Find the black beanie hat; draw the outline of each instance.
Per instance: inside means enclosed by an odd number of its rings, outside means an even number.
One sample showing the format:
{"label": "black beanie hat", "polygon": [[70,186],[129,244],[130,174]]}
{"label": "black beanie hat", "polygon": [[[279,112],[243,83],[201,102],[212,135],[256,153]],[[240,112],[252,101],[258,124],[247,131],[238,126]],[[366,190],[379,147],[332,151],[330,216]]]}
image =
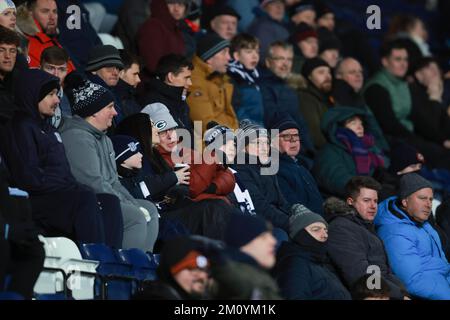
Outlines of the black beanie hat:
{"label": "black beanie hat", "polygon": [[51,91],[55,89],[59,90],[60,88],[60,83],[59,79],[56,78],[44,84],[41,88],[39,94],[39,102],[43,100]]}
{"label": "black beanie hat", "polygon": [[197,49],[196,53],[198,57],[199,57],[204,61],[206,61],[212,57],[220,51],[230,46],[230,42],[222,38],[218,35],[214,33],[208,33],[200,39],[197,43]]}
{"label": "black beanie hat", "polygon": [[241,17],[232,7],[225,5],[224,6],[220,6],[218,7],[214,10],[213,11],[210,19],[212,20],[216,17],[222,15],[227,15],[236,17],[239,21],[241,18]]}
{"label": "black beanie hat", "polygon": [[87,71],[96,71],[104,67],[108,67],[113,66],[117,67],[122,70],[124,67],[120,54],[117,48],[111,45],[100,45],[94,47],[90,50],[87,65],[85,69]]}
{"label": "black beanie hat", "polygon": [[405,199],[405,198],[419,190],[426,188],[433,188],[431,183],[427,180],[419,175],[415,173],[410,173],[403,175],[400,180],[399,199]]}
{"label": "black beanie hat", "polygon": [[260,235],[265,232],[270,232],[271,230],[270,224],[269,224],[263,219],[257,216],[246,215],[240,214],[232,214],[226,228],[225,233],[225,243],[230,247],[239,248],[247,244]]}
{"label": "black beanie hat", "polygon": [[278,129],[280,133],[285,130],[294,128],[300,130],[299,126],[298,125],[292,117],[287,112],[283,111],[281,111],[274,113],[274,115],[269,119],[268,126],[269,129]]}
{"label": "black beanie hat", "polygon": [[314,70],[315,69],[322,66],[325,66],[331,69],[329,65],[322,59],[317,57],[315,58],[307,59],[304,63],[303,67],[302,68],[301,73],[307,80],[309,76]]}
{"label": "black beanie hat", "polygon": [[221,140],[222,144],[227,144],[225,143],[229,140],[234,140],[235,138],[234,132],[229,128],[225,126],[221,125],[214,121],[210,121],[207,125],[207,129],[204,135],[204,138],[205,146],[208,146],[219,138],[223,139]]}

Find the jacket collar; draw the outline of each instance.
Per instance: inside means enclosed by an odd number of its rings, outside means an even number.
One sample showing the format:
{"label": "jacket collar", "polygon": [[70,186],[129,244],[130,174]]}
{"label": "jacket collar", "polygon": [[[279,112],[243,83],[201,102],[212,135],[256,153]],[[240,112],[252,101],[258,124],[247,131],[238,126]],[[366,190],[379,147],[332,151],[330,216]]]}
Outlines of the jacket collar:
{"label": "jacket collar", "polygon": [[182,97],[183,93],[184,87],[179,87],[171,86],[167,84],[163,81],[157,78],[151,78],[148,83],[149,91],[151,91],[156,92],[164,97],[174,104],[179,104],[183,103]]}

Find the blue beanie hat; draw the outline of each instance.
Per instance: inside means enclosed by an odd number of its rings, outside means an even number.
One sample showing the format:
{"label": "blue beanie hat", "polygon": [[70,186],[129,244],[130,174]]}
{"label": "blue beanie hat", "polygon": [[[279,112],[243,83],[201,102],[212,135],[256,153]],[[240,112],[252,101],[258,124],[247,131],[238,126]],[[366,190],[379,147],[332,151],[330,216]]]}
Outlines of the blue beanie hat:
{"label": "blue beanie hat", "polygon": [[115,135],[111,137],[111,139],[115,153],[115,159],[118,166],[131,157],[139,152],[140,152],[139,142],[132,137],[124,135]]}
{"label": "blue beanie hat", "polygon": [[232,214],[226,228],[225,235],[225,243],[230,247],[239,248],[247,244],[260,235],[265,232],[270,232],[271,230],[270,224],[269,224],[264,220],[260,217],[240,214]]}

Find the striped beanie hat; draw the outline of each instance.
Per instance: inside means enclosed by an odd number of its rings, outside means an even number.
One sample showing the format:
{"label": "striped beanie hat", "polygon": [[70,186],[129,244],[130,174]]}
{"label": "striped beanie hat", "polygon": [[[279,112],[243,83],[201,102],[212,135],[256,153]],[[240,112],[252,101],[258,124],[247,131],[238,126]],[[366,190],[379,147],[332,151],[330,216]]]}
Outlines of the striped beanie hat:
{"label": "striped beanie hat", "polygon": [[110,45],[100,45],[92,48],[89,54],[88,62],[85,70],[90,72],[92,71],[96,71],[104,67],[110,67],[114,66],[120,68],[118,69],[123,69],[124,67],[119,51],[114,46]]}
{"label": "striped beanie hat", "polygon": [[204,61],[206,61],[225,48],[230,47],[230,42],[222,38],[218,35],[214,33],[208,33],[198,41],[197,45],[197,49],[196,54]]}

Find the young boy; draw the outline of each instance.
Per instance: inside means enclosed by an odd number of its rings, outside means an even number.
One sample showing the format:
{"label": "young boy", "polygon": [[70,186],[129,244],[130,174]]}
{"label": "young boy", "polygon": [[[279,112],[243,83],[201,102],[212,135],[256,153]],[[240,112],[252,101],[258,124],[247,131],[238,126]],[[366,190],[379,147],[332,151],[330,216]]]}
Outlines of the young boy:
{"label": "young boy", "polygon": [[248,119],[257,124],[263,124],[263,102],[262,97],[258,83],[260,76],[257,67],[260,58],[259,51],[259,43],[258,39],[248,34],[243,33],[235,36],[231,42],[231,48],[233,59],[228,66],[228,74],[231,78],[234,86],[235,91],[233,104],[238,120]]}

